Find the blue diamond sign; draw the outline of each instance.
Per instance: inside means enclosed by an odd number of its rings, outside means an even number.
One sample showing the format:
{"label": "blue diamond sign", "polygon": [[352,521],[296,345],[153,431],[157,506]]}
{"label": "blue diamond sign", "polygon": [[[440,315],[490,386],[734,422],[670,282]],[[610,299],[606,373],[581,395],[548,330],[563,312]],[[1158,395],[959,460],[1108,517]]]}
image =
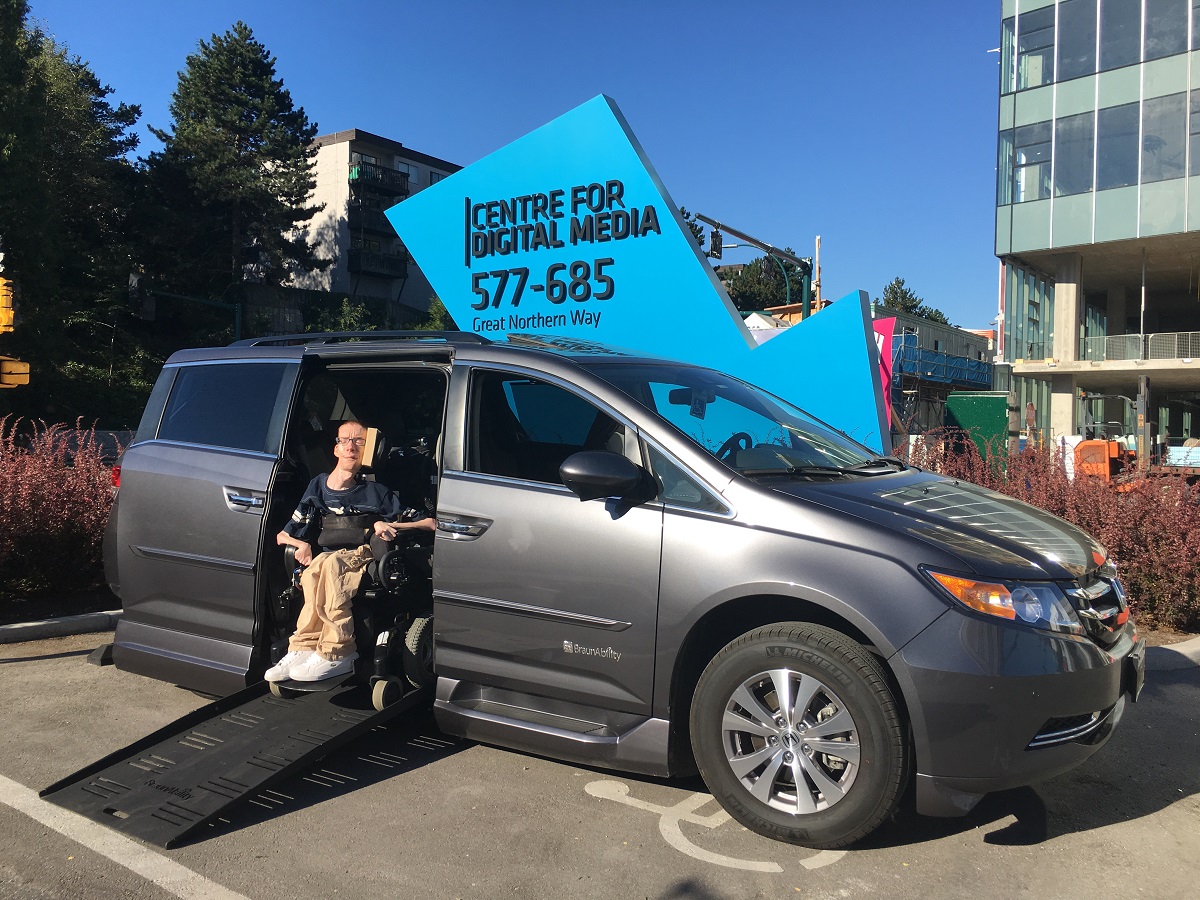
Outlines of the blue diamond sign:
{"label": "blue diamond sign", "polygon": [[459,328],[501,341],[512,333],[568,336],[711,367],[763,386],[879,451],[887,434],[876,346],[865,292],[851,294],[758,347],[614,102],[603,94],[395,206],[386,213]]}

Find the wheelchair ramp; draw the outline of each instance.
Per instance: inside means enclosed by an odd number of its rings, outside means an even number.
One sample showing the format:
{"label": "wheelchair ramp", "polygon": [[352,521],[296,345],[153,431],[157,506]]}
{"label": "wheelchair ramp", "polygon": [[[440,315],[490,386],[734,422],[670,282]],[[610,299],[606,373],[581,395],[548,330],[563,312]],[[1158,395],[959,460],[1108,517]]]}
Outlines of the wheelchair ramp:
{"label": "wheelchair ramp", "polygon": [[373,709],[368,688],[350,683],[326,692],[305,693],[282,699],[270,694],[265,681],[202,708],[40,791],[44,799],[122,832],[169,849],[234,806],[294,774],[362,734],[429,699],[429,691],[413,691],[382,711]]}

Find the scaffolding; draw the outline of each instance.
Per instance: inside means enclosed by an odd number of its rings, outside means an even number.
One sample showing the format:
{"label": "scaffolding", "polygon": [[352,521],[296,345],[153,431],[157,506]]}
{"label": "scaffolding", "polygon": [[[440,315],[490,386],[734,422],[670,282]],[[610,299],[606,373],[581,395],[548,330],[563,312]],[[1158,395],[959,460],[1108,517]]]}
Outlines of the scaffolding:
{"label": "scaffolding", "polygon": [[992,390],[993,364],[980,360],[974,360],[919,346],[919,335],[914,331],[894,335],[892,349],[892,393],[893,409],[900,422],[908,433],[922,433],[943,426],[945,400],[952,391],[969,390]]}

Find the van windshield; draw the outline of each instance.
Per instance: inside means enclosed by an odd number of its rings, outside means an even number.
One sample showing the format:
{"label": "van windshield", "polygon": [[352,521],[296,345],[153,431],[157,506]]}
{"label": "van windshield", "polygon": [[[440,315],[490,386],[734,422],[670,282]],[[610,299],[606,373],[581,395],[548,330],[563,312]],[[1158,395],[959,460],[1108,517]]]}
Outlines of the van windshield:
{"label": "van windshield", "polygon": [[715,371],[691,366],[663,364],[625,364],[596,361],[588,369],[664,419],[705,450],[736,471],[746,475],[799,475],[817,478],[880,474],[904,468],[896,459],[883,458],[800,409],[759,388]]}

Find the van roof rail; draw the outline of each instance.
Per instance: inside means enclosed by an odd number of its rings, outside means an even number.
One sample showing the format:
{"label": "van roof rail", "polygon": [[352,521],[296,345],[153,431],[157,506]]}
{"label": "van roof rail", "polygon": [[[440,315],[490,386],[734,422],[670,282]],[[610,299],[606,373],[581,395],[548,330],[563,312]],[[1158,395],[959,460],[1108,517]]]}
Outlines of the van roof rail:
{"label": "van roof rail", "polygon": [[315,344],[330,344],[353,341],[425,340],[442,342],[452,344],[489,344],[493,342],[471,332],[449,331],[357,331],[355,332],[333,332],[280,335],[246,339],[232,343],[231,347],[289,346]]}

